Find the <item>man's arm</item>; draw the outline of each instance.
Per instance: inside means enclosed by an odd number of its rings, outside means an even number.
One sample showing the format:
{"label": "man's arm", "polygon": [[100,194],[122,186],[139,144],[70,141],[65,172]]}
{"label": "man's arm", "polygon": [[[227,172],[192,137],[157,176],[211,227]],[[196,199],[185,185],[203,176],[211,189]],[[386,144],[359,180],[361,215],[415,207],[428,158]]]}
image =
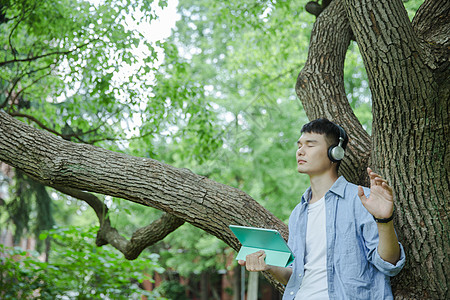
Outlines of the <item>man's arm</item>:
{"label": "man's arm", "polygon": [[287,284],[292,273],[292,268],[286,267],[281,267],[269,265],[268,266],[265,262],[266,253],[261,249],[260,251],[250,254],[246,256],[246,260],[239,260],[238,263],[243,266],[246,266],[246,270],[254,272],[261,271],[267,271],[279,282],[284,285]]}
{"label": "man's arm", "polygon": [[[361,186],[358,187],[358,194],[365,208],[377,219],[386,219],[392,216],[394,209],[394,200],[392,188],[387,183],[381,176],[375,173],[369,168],[367,169],[370,179],[370,194],[368,198],[365,195]],[[394,226],[392,220],[387,223],[377,223],[379,236],[378,253],[382,259],[395,265],[400,258],[400,249],[397,237],[394,230]]]}

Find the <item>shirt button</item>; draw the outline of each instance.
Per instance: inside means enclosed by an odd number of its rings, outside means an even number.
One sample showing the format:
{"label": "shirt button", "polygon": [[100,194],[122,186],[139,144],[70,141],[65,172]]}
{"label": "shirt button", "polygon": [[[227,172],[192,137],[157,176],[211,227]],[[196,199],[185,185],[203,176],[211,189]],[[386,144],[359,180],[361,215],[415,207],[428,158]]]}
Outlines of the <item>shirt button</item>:
{"label": "shirt button", "polygon": [[299,274],[299,277],[302,277],[302,274]]}
{"label": "shirt button", "polygon": [[295,293],[292,291],[291,290],[290,295],[293,295]]}

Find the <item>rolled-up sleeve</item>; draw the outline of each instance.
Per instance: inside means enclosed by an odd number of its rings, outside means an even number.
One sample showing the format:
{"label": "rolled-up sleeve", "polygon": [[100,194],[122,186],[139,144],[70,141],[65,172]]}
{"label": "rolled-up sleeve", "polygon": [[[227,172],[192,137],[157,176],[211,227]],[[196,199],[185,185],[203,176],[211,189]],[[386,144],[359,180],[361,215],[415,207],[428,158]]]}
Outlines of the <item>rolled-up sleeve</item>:
{"label": "rolled-up sleeve", "polygon": [[405,252],[403,247],[401,243],[399,243],[400,249],[400,259],[395,265],[382,259],[378,252],[378,246],[375,250],[373,254],[373,258],[372,262],[378,270],[386,275],[391,277],[396,275],[401,271],[404,266],[406,259]]}

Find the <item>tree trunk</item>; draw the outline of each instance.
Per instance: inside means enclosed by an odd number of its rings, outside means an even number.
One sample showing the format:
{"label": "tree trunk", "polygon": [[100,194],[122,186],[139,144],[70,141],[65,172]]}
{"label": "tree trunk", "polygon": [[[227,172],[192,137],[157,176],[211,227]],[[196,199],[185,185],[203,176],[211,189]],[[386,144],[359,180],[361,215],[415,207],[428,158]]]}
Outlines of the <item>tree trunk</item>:
{"label": "tree trunk", "polygon": [[209,290],[208,292],[209,283],[208,276],[207,272],[202,272],[201,275],[200,286],[200,290],[201,300],[208,300]]}
{"label": "tree trunk", "polygon": [[[449,149],[449,56],[449,1],[428,1],[421,7],[412,25],[409,20],[401,1],[383,0],[370,1],[350,0],[334,0],[316,21],[312,34],[308,60],[298,79],[297,92],[311,119],[324,116],[334,119],[350,133],[350,157],[343,160],[343,167],[349,164],[356,167],[341,170],[347,178],[361,178],[362,173],[358,176],[347,173],[351,169],[355,171],[366,169],[367,160],[356,153],[357,145],[371,148],[369,164],[386,178],[393,187],[396,197],[396,226],[399,238],[405,247],[407,258],[407,266],[394,280],[394,290],[397,298],[418,298],[449,299],[449,259],[450,247],[448,231],[449,200]],[[367,136],[348,124],[357,122],[349,111],[341,76],[346,47],[351,36],[356,39],[368,74],[373,104],[373,119],[371,145],[366,140]]]}
{"label": "tree trunk", "polygon": [[249,272],[248,280],[247,299],[248,300],[257,300],[258,298],[258,288],[259,272]]}
{"label": "tree trunk", "polygon": [[400,238],[407,250],[408,264],[396,281],[402,284],[398,289],[398,294],[411,295],[411,291],[421,298],[435,297],[442,298],[447,294],[449,259],[448,215],[449,211],[446,200],[450,199],[448,175],[449,131],[448,81],[443,87],[434,79],[434,70],[427,65],[422,57],[427,54],[422,50],[404,9],[401,1],[378,1],[372,4],[357,6],[355,1],[347,1],[349,14],[353,21],[352,26],[366,29],[357,31],[355,35],[365,63],[373,96],[373,133],[372,164],[387,178],[394,188],[396,196],[397,216],[396,223]]}

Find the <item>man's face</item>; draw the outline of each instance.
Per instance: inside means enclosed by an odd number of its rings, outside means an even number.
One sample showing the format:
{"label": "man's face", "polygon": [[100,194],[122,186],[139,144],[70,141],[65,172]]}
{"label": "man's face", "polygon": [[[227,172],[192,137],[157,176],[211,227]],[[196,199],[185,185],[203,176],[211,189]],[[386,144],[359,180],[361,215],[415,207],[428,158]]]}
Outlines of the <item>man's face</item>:
{"label": "man's face", "polygon": [[325,135],[321,134],[313,133],[303,133],[297,143],[298,145],[298,149],[296,153],[297,164],[298,172],[310,175],[319,175],[323,174],[333,168],[333,164],[329,159],[327,154],[329,146],[325,139]]}

